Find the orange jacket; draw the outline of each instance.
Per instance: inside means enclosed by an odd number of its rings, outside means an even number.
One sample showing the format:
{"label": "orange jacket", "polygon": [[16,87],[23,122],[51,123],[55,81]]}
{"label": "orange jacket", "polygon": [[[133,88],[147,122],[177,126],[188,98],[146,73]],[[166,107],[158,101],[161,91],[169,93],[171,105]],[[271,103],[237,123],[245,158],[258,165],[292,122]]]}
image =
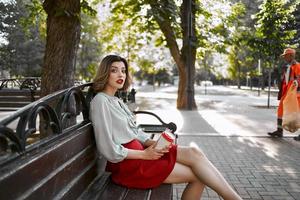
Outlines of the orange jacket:
{"label": "orange jacket", "polygon": [[281,79],[282,77],[281,87],[279,88],[280,90],[278,94],[278,100],[279,100],[283,97],[284,97],[286,93],[288,88],[292,83],[295,80],[299,81],[298,82],[298,91],[300,87],[300,63],[296,62],[295,63],[291,65],[290,69],[289,80],[287,83],[285,80],[285,74],[286,72],[283,73]]}

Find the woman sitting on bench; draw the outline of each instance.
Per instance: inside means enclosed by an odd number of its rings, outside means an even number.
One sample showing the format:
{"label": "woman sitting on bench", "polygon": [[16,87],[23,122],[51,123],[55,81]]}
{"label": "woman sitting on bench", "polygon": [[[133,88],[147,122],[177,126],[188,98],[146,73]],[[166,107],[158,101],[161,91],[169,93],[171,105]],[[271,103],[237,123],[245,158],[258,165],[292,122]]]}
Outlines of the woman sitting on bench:
{"label": "woman sitting on bench", "polygon": [[127,61],[122,57],[114,55],[108,55],[102,60],[93,83],[93,90],[97,93],[91,102],[90,109],[90,116],[94,129],[97,147],[100,153],[108,160],[106,169],[111,172],[112,180],[116,183],[131,188],[153,188],[158,186],[163,183],[188,183],[182,195],[182,199],[190,200],[195,199],[199,200],[206,185],[214,190],[226,200],[241,200],[239,196],[231,187],[220,173],[207,158],[200,149],[193,147],[186,147],[174,145],[160,149],[155,149],[156,141],[150,139],[147,134],[137,129],[135,124],[134,117],[125,104],[114,95],[120,89],[127,89],[130,83]]}

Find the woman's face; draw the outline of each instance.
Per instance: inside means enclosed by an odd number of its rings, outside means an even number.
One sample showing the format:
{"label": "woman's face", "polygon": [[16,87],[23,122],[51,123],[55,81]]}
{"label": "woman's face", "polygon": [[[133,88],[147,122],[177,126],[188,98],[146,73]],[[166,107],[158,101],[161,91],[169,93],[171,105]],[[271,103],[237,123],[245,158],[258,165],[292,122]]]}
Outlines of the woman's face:
{"label": "woman's face", "polygon": [[117,90],[122,88],[125,82],[126,78],[126,69],[125,64],[121,61],[117,61],[119,62],[113,62],[110,68],[109,76],[108,81],[105,87],[105,91],[110,93],[111,95],[115,95],[114,94]]}

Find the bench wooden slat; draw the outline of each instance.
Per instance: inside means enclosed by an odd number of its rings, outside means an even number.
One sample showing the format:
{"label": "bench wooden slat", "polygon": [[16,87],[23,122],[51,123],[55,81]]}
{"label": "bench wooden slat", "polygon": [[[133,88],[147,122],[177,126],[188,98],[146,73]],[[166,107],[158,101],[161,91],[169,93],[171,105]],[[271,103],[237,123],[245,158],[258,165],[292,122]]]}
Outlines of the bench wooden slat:
{"label": "bench wooden slat", "polygon": [[165,200],[172,199],[173,192],[172,188],[172,184],[163,184],[156,188],[152,189],[129,189],[118,185],[112,182],[109,176],[111,174],[106,172],[102,175],[97,177],[97,178],[83,194],[78,200],[102,200],[111,199],[116,200],[114,199],[123,200]]}
{"label": "bench wooden slat", "polygon": [[131,189],[129,190],[128,190],[127,194],[124,200],[148,200],[148,199],[151,194],[151,190],[145,189],[144,190],[140,189]]}
{"label": "bench wooden slat", "polygon": [[94,162],[89,165],[91,166],[87,166],[86,170],[84,171],[70,183],[69,184],[66,188],[57,195],[56,195],[55,199],[67,200],[72,199],[77,199],[83,192],[86,188],[94,179],[97,175],[97,167],[96,162]]}
{"label": "bench wooden slat", "polygon": [[[93,166],[95,166],[95,156],[93,148],[87,147],[87,149],[64,164],[47,176],[42,182],[35,186],[36,188],[32,191],[30,191],[31,195],[27,197],[30,199],[34,199],[47,198],[53,199],[56,195],[58,193],[65,191],[65,187],[74,179],[76,179],[76,177],[81,175],[80,172],[83,171],[87,171]],[[84,190],[82,188],[81,192]]]}
{"label": "bench wooden slat", "polygon": [[79,200],[93,200],[98,199],[101,194],[106,187],[106,186],[109,182],[110,177],[110,173],[103,173],[99,175],[94,179],[94,180],[89,186],[86,190],[78,199]]}
{"label": "bench wooden slat", "polygon": [[173,193],[173,189],[172,184],[163,184],[158,187],[153,189],[152,190],[150,200],[155,200],[170,199],[170,197],[172,198]]}
{"label": "bench wooden slat", "polygon": [[[32,100],[30,95],[26,96],[0,96],[0,102],[9,102],[7,101],[22,102],[31,103],[31,99]],[[36,96],[37,98],[39,97],[37,96]]]}
{"label": "bench wooden slat", "polygon": [[97,197],[97,200],[103,200],[107,199],[107,200],[111,199],[118,200],[123,200],[125,198],[128,191],[127,188],[115,184],[109,179],[108,183],[105,188],[101,195]]}
{"label": "bench wooden slat", "polygon": [[[93,139],[92,126],[89,124],[80,129],[75,133],[62,138],[56,142],[50,149],[43,148],[41,151],[37,150],[21,157],[18,162],[7,165],[2,168],[1,171],[2,176],[0,177],[1,199],[14,199],[20,196],[26,195],[30,195],[30,192],[34,192],[43,182],[47,182],[51,173],[57,173],[56,170],[70,160],[90,146],[89,156],[87,156],[87,161],[91,162],[96,159],[95,150],[95,145]],[[14,192],[9,192],[12,188],[19,188]],[[78,174],[83,170],[78,168]],[[57,188],[57,193],[63,188]],[[78,167],[83,168],[87,166],[82,165]],[[82,157],[77,162],[82,162]],[[77,176],[77,174],[72,174],[73,176]]]}
{"label": "bench wooden slat", "polygon": [[27,105],[32,102],[12,102],[6,101],[8,102],[0,102],[0,107],[22,107]]}
{"label": "bench wooden slat", "polygon": [[[5,88],[0,90],[0,96],[28,96],[26,95],[30,96],[31,95],[31,91],[28,89],[7,89]],[[41,92],[39,91],[41,90],[39,90],[33,91],[34,94],[38,96],[39,96]]]}
{"label": "bench wooden slat", "polygon": [[[78,178],[71,183],[71,186],[67,187],[69,188],[61,198],[56,198],[59,199],[66,199],[64,200],[74,199],[80,197],[86,190],[89,185],[93,185],[90,183],[92,183],[97,180],[97,177],[103,176],[104,178],[104,179],[100,180],[104,185],[105,183],[105,176],[104,170],[106,165],[106,161],[103,156],[101,158],[97,155],[98,156],[93,165],[91,169],[84,173]],[[109,176],[108,173],[107,175],[106,173],[106,180]],[[98,190],[102,188],[101,184],[100,187],[101,188],[97,188]]]}

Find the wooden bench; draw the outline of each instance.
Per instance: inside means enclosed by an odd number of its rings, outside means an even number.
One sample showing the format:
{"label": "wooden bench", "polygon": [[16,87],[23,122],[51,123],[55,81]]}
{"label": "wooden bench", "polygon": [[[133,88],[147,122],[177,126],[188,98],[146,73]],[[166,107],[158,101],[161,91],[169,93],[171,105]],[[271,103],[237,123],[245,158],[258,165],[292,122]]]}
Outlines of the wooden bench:
{"label": "wooden bench", "polygon": [[20,108],[21,107],[25,106],[36,100],[40,98],[40,89],[39,91],[41,81],[39,77],[25,77],[27,78],[15,79],[0,79],[0,111],[14,111]]}
{"label": "wooden bench", "polygon": [[22,107],[27,105],[40,98],[40,91],[35,91],[28,89],[21,89],[23,90],[17,89],[4,89],[0,90],[0,110],[3,111],[14,111]]}
{"label": "wooden bench", "polygon": [[[84,199],[88,200],[93,199],[125,199],[129,200],[142,199],[172,199],[172,184],[163,184],[157,188],[145,190],[129,189],[115,184],[111,181],[109,172],[105,172],[106,160],[97,154],[92,124],[88,119],[88,103],[91,97],[83,95],[82,89],[91,85],[86,83],[84,86],[78,86],[43,98],[19,110],[11,116],[0,121],[0,199]],[[36,127],[36,117],[41,114],[46,120],[51,131],[48,134],[32,144],[28,144],[29,139],[38,132]],[[76,101],[76,108],[81,109],[82,120],[77,119],[77,123],[70,126],[63,126],[63,124],[72,119],[72,116],[78,115],[78,111],[72,112],[68,109],[68,101],[73,96]],[[19,120],[15,129],[9,126],[14,120]],[[53,102],[57,102],[55,109],[49,105],[54,105]]]}

